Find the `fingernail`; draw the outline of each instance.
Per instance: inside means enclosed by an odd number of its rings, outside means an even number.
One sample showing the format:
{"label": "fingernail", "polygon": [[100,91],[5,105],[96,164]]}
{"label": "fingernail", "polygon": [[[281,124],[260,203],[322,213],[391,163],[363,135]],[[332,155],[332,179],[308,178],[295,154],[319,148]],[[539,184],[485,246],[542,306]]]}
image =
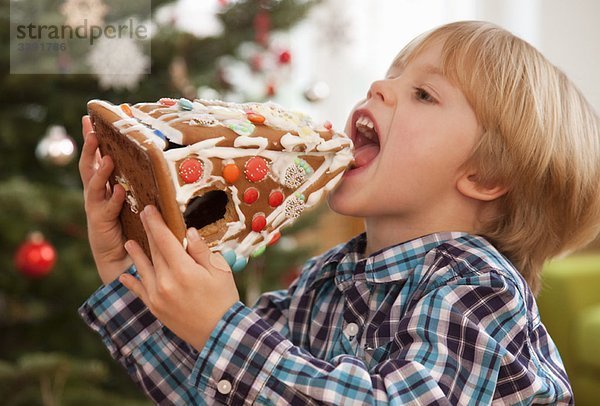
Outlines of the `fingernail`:
{"label": "fingernail", "polygon": [[193,227],[189,227],[187,231],[187,235],[188,239],[193,241],[197,241],[201,238],[200,237],[198,230]]}

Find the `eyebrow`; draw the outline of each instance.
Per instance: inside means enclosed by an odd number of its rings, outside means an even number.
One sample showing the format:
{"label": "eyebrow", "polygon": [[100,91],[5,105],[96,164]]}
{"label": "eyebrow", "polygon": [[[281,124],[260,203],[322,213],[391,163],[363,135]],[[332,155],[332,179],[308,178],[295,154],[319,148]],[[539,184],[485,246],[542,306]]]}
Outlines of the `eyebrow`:
{"label": "eyebrow", "polygon": [[426,65],[422,65],[418,66],[418,69],[425,73],[433,75],[437,75],[440,76],[445,77],[441,69],[436,66],[429,64],[424,64]]}

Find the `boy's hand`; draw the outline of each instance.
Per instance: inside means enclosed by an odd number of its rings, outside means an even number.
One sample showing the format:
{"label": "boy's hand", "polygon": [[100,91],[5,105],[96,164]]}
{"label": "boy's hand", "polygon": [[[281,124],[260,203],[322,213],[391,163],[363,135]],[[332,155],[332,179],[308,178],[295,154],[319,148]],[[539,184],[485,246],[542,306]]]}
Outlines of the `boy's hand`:
{"label": "boy's hand", "polygon": [[119,214],[125,199],[125,191],[118,183],[111,192],[108,182],[109,177],[114,167],[111,157],[105,156],[101,159],[98,147],[98,142],[88,115],[82,118],[82,128],[84,143],[79,163],[79,170],[83,185],[89,242],[100,278],[105,285],[114,280],[130,266],[132,262],[123,246],[124,238],[119,220]]}
{"label": "boy's hand", "polygon": [[151,250],[152,263],[135,241],[128,241],[125,246],[136,266],[140,280],[129,274],[124,274],[118,279],[146,304],[152,313],[166,326],[182,339],[201,351],[218,322],[230,307],[240,299],[231,270],[225,260],[220,254],[212,253],[195,229],[191,228],[187,232],[188,244],[187,252],[168,228],[157,209],[152,206],[147,206],[140,215],[146,232]]}

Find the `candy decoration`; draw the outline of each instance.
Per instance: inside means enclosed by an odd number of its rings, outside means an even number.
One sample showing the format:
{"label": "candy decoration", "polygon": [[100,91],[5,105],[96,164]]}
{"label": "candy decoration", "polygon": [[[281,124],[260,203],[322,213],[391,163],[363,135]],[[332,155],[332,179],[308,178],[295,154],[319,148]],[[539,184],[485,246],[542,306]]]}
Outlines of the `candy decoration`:
{"label": "candy decoration", "polygon": [[286,170],[284,176],[284,183],[286,187],[294,189],[301,185],[306,179],[305,172],[303,169],[295,165],[290,165]]}
{"label": "candy decoration", "polygon": [[333,127],[333,125],[330,121],[326,121],[324,124],[324,128],[331,131]]}
{"label": "candy decoration", "polygon": [[312,168],[305,160],[298,158],[296,158],[295,161],[294,161],[297,166],[301,167],[305,171],[307,175],[311,175],[314,172]]}
{"label": "candy decoration", "polygon": [[191,111],[193,108],[193,103],[189,100],[184,98],[180,98],[178,101],[179,107],[182,109],[187,111]]}
{"label": "candy decoration", "polygon": [[267,222],[264,213],[258,213],[256,214],[255,214],[252,220],[252,227],[251,227],[253,231],[258,232],[262,231],[266,226]]}
{"label": "candy decoration", "polygon": [[313,129],[308,126],[304,126],[299,128],[298,133],[299,136],[304,139],[308,139],[308,140],[316,137],[320,137],[318,133],[316,133]]}
{"label": "candy decoration", "polygon": [[28,240],[20,245],[15,255],[14,260],[17,269],[26,276],[32,278],[40,278],[45,276],[51,272],[57,258],[57,254],[55,248],[45,240],[42,234],[38,232],[34,232],[29,236]]}
{"label": "candy decoration", "polygon": [[171,98],[161,98],[160,100],[159,98],[159,103],[169,107],[174,105],[177,104],[177,101]]}
{"label": "candy decoration", "polygon": [[125,104],[121,104],[120,107],[124,113],[128,115],[128,116],[133,118],[134,117],[131,109],[129,105]]}
{"label": "candy decoration", "polygon": [[247,263],[247,258],[242,257],[238,257],[235,262],[233,266],[232,265],[232,270],[235,272],[239,272],[243,270],[246,267]]}
{"label": "candy decoration", "polygon": [[271,246],[277,243],[281,237],[281,233],[278,231],[276,232],[275,232],[268,243],[269,246]]}
{"label": "candy decoration", "polygon": [[247,204],[251,204],[257,201],[259,197],[259,192],[256,188],[252,187],[250,187],[244,191],[243,198],[244,202]]}
{"label": "candy decoration", "polygon": [[246,163],[244,172],[247,179],[252,182],[259,182],[265,179],[269,171],[268,163],[265,159],[261,157],[256,156],[249,159]]}
{"label": "candy decoration", "polygon": [[224,251],[221,253],[224,258],[230,267],[233,267],[237,259],[237,257],[234,251],[232,250],[226,250],[228,251]]}
{"label": "candy decoration", "polygon": [[290,199],[286,202],[285,209],[285,214],[287,218],[294,219],[298,218],[304,209],[306,205],[304,203],[305,199],[304,195],[300,194],[296,194]]}
{"label": "candy decoration", "polygon": [[312,168],[306,161],[299,158],[296,158],[293,165],[289,166],[286,170],[284,176],[284,183],[286,187],[294,189],[304,183],[309,176],[314,173]]}
{"label": "candy decoration", "polygon": [[237,134],[241,136],[247,136],[251,135],[254,131],[255,127],[252,123],[235,120],[227,120],[226,124],[228,128],[235,132]]}
{"label": "candy decoration", "polygon": [[234,272],[239,272],[244,269],[247,263],[247,259],[243,257],[238,257],[233,250],[227,250],[220,253]]}
{"label": "candy decoration", "polygon": [[260,247],[251,254],[253,258],[255,258],[261,255],[265,252],[266,248],[266,246],[264,245]]}
{"label": "candy decoration", "polygon": [[166,141],[167,139],[165,135],[160,130],[156,129],[155,130],[154,128],[153,133],[162,139]]}
{"label": "candy decoration", "polygon": [[197,182],[202,176],[203,174],[203,165],[201,161],[197,159],[193,158],[187,158],[183,160],[179,166],[179,170],[178,171],[180,176],[186,184]]}
{"label": "candy decoration", "polygon": [[257,113],[252,112],[248,112],[247,115],[248,120],[253,123],[256,124],[264,124],[265,120],[265,117]]}
{"label": "candy decoration", "polygon": [[284,197],[283,193],[279,190],[275,190],[270,193],[268,201],[269,205],[274,208],[279,206],[283,203]]}
{"label": "candy decoration", "polygon": [[196,125],[206,127],[212,127],[218,125],[217,120],[213,118],[209,115],[203,115],[190,120],[189,123],[191,125]]}
{"label": "candy decoration", "polygon": [[222,175],[226,182],[230,184],[231,184],[235,183],[238,179],[241,173],[240,169],[239,168],[236,164],[228,164],[223,168]]}

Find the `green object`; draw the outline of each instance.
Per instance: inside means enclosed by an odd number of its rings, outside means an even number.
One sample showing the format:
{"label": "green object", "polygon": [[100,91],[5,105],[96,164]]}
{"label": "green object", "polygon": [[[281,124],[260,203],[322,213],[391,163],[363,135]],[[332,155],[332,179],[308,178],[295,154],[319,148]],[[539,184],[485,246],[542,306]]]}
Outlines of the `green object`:
{"label": "green object", "polygon": [[600,254],[580,254],[547,263],[544,269],[542,290],[537,300],[542,320],[556,344],[563,360],[573,388],[577,405],[597,405],[600,396]]}

